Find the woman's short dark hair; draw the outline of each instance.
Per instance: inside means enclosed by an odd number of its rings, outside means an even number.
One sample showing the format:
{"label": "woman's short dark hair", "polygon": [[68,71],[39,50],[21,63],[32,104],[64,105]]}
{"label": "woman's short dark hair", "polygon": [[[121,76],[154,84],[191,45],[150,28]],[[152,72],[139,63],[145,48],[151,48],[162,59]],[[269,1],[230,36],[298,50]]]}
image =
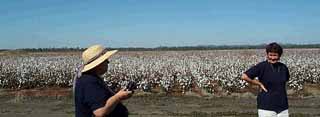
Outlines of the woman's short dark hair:
{"label": "woman's short dark hair", "polygon": [[279,55],[280,56],[281,56],[283,52],[283,48],[278,44],[275,42],[273,42],[269,44],[266,46],[266,53],[268,54],[270,52],[278,53]]}

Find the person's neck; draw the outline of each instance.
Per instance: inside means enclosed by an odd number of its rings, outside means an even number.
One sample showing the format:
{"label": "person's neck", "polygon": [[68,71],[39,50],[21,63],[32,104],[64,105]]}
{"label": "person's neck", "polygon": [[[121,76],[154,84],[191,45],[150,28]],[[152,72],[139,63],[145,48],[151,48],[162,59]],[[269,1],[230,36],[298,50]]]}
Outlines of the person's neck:
{"label": "person's neck", "polygon": [[88,72],[83,73],[89,75],[90,75],[98,77],[100,77],[96,72],[90,71]]}

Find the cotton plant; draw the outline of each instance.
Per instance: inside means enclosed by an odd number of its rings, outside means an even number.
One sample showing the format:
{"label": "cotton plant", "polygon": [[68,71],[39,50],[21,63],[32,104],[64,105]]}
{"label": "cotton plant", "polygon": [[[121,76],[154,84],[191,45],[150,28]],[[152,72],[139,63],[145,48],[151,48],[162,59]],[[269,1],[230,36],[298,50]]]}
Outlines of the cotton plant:
{"label": "cotton plant", "polygon": [[[108,86],[115,88],[124,87],[130,81],[136,82],[138,90],[146,91],[147,92],[154,88],[161,87],[164,91],[169,92],[173,90],[172,88],[179,88],[184,93],[191,90],[195,87],[203,88],[209,92],[214,93],[217,87],[221,87],[224,91],[229,92],[245,88],[249,85],[240,78],[244,71],[265,59],[265,50],[219,50],[197,51],[153,51],[131,52],[120,52],[111,57],[107,74],[102,77]],[[0,87],[5,88],[21,88],[48,87],[53,86],[68,87],[72,86],[75,74],[79,71],[78,67],[82,64],[80,55],[69,55],[65,54],[51,55],[39,54],[41,55],[11,56],[0,56]],[[289,88],[296,90],[302,90],[305,83],[320,84],[320,54],[314,54],[319,53],[320,49],[291,49],[284,50],[284,54],[281,58],[281,62],[285,63],[288,67],[290,72],[290,79],[288,83]]]}

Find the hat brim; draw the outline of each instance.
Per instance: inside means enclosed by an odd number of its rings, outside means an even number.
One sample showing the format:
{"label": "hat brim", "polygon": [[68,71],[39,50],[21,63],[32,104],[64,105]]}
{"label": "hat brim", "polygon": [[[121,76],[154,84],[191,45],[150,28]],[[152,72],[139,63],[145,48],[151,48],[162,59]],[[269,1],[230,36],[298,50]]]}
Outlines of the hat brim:
{"label": "hat brim", "polygon": [[95,60],[88,64],[84,66],[83,70],[81,70],[81,72],[85,72],[90,70],[102,63],[109,58],[119,50],[111,50],[113,51],[108,51],[104,54]]}

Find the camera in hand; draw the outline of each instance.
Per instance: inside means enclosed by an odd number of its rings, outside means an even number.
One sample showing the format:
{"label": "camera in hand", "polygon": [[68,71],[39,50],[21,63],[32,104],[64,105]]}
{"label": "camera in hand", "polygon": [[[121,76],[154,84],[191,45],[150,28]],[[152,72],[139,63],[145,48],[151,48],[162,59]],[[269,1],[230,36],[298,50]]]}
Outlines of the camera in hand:
{"label": "camera in hand", "polygon": [[136,83],[132,81],[131,81],[127,84],[126,89],[126,90],[131,91],[135,90],[136,89],[137,89]]}

